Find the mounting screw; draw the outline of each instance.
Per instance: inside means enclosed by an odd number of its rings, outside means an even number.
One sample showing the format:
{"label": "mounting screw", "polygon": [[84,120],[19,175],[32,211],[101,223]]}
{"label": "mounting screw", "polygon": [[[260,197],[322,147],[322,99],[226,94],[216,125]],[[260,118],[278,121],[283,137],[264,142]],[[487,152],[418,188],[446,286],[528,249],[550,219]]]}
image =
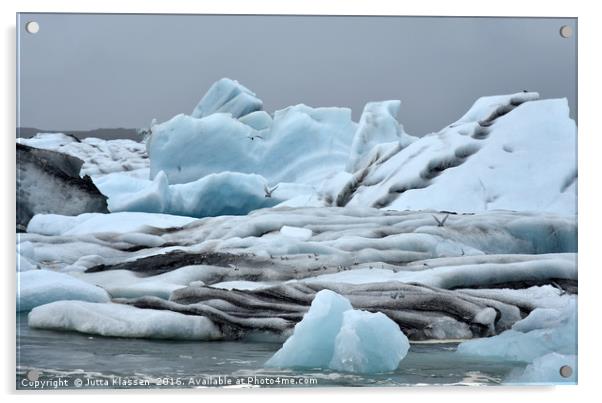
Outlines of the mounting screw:
{"label": "mounting screw", "polygon": [[563,25],[560,29],[560,33],[561,37],[566,38],[568,38],[572,36],[573,32],[573,30],[571,26],[567,25]]}
{"label": "mounting screw", "polygon": [[573,371],[570,365],[563,365],[560,369],[559,371],[561,376],[565,378],[568,378],[572,375]]}
{"label": "mounting screw", "polygon": [[26,23],[25,28],[26,31],[31,34],[35,34],[38,32],[40,28],[39,24],[35,21],[30,21]]}

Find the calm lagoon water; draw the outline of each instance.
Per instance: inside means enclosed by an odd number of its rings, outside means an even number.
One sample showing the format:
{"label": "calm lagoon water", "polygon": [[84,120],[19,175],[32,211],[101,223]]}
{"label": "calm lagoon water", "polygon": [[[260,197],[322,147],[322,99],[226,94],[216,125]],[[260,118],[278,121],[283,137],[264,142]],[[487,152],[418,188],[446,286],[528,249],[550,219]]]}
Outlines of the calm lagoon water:
{"label": "calm lagoon water", "polygon": [[259,342],[206,342],[113,338],[31,329],[27,325],[26,315],[22,314],[17,317],[17,389],[138,388],[252,387],[290,387],[355,386],[461,385],[499,385],[511,371],[523,368],[521,364],[463,357],[455,353],[457,343],[414,344],[396,371],[388,373],[360,375],[320,370],[282,370],[264,369],[263,365],[279,347],[281,343]]}

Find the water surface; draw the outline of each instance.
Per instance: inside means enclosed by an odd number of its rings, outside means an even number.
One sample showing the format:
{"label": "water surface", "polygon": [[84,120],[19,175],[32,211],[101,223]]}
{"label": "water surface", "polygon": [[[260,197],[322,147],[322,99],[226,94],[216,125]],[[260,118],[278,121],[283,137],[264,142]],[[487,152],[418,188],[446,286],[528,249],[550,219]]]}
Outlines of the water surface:
{"label": "water surface", "polygon": [[92,336],[83,334],[31,329],[27,326],[26,315],[17,316],[17,389],[54,388],[186,388],[220,386],[231,387],[281,387],[300,386],[304,387],[329,386],[397,386],[420,385],[493,385],[501,383],[512,370],[523,368],[524,364],[464,357],[456,353],[457,343],[414,344],[396,371],[387,373],[360,375],[321,370],[284,370],[264,369],[263,365],[282,345],[276,342],[208,342],[134,339]]}

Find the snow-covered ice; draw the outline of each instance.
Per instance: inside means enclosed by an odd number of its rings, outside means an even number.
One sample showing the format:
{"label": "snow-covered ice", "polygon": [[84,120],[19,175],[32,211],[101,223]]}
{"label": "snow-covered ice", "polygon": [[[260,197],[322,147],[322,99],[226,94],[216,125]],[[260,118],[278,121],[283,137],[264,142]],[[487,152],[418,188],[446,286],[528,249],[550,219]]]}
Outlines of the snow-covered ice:
{"label": "snow-covered ice", "polygon": [[[131,261],[130,269],[149,270],[156,264],[162,266],[162,255],[177,251],[184,253],[227,253],[247,256],[238,263],[239,272],[231,272],[228,265],[211,269],[215,276],[224,276],[216,282],[238,280],[235,276],[250,276],[259,281],[317,278],[321,281],[364,283],[377,279],[381,281],[416,281],[443,288],[472,287],[481,283],[493,285],[506,282],[526,281],[538,285],[552,279],[577,280],[576,247],[576,222],[574,218],[528,213],[492,212],[469,215],[450,215],[444,227],[439,227],[431,212],[387,212],[375,209],[329,208],[281,208],[258,210],[246,216],[225,216],[195,220],[191,218],[139,213],[98,214],[73,217],[44,216],[34,217],[29,233],[20,234],[18,244],[28,248],[19,252],[33,264],[43,268],[62,269],[84,257],[95,255],[102,257],[107,265]],[[282,235],[282,227],[299,228],[304,237]],[[170,270],[193,263],[181,263]],[[147,263],[133,262],[146,257]]]}
{"label": "snow-covered ice", "polygon": [[395,370],[409,349],[409,342],[397,325],[383,314],[354,310],[347,299],[329,290],[324,290],[317,293],[308,312],[304,315],[303,320],[296,325],[293,334],[265,365],[269,367],[286,368],[328,368],[342,371],[360,373],[384,372]]}
{"label": "snow-covered ice", "polygon": [[30,327],[66,331],[73,331],[104,336],[142,338],[190,340],[218,340],[222,336],[218,328],[207,318],[200,316],[184,315],[176,312],[141,309],[132,306],[112,303],[96,303],[77,301],[57,301],[34,308],[28,315],[28,323]]}
{"label": "snow-covered ice", "polygon": [[29,259],[23,256],[17,252],[16,259],[16,267],[18,272],[23,272],[37,269],[37,266],[30,262]]}
{"label": "snow-covered ice", "polygon": [[284,225],[280,230],[280,233],[285,236],[298,239],[304,241],[306,241],[310,239],[312,235],[312,231],[310,229],[302,228],[298,228]]}
{"label": "snow-covered ice", "polygon": [[28,146],[55,151],[74,156],[84,161],[81,171],[81,175],[88,175],[95,179],[111,173],[120,172],[126,172],[129,177],[148,177],[149,160],[143,143],[125,139],[105,140],[91,137],[80,140],[74,137],[60,133],[39,133],[30,139],[18,138],[17,142]]}
{"label": "snow-covered ice", "polygon": [[178,289],[186,287],[195,282],[202,282],[211,276],[211,267],[200,266],[188,266],[154,276],[146,277],[141,277],[130,271],[126,270],[116,270],[108,272],[84,273],[73,273],[74,276],[90,284],[96,284],[102,287],[114,298],[133,298],[145,296],[154,296],[169,300],[172,292]]}
{"label": "snow-covered ice", "polygon": [[[473,212],[499,209],[576,214],[576,123],[570,118],[566,99],[560,99],[535,101],[536,93],[480,98],[464,118],[439,132],[424,136],[392,155],[381,156],[360,172],[344,191],[348,193],[343,199],[346,205],[359,206],[371,206],[393,209],[430,209],[467,212]],[[506,113],[491,116],[492,110]]]}
{"label": "snow-covered ice", "polygon": [[457,265],[433,268],[427,268],[417,271],[395,271],[384,269],[361,269],[331,274],[320,275],[314,278],[307,279],[304,281],[330,281],[357,284],[373,282],[375,278],[412,283],[418,283],[441,288],[451,289],[461,287],[471,287],[492,285],[524,280],[536,281],[551,278],[577,278],[577,268],[574,261],[574,256],[551,256],[547,259],[537,259],[530,261],[521,261],[510,263],[498,263]]}
{"label": "snow-covered ice", "polygon": [[[514,331],[527,332],[538,329],[546,329],[560,326],[572,315],[577,311],[577,302],[576,298],[568,295],[563,295],[562,298],[556,298],[546,299],[543,305],[539,302],[542,306],[531,311],[527,317],[515,323],[512,327]],[[564,302],[561,304],[557,303],[560,301]]]}
{"label": "snow-covered ice", "polygon": [[31,220],[27,228],[28,233],[35,233],[45,235],[80,235],[94,233],[129,233],[151,227],[158,228],[168,228],[181,227],[196,220],[195,218],[160,214],[154,214],[134,212],[120,212],[118,213],[105,214],[95,213],[87,213],[76,216],[66,216],[50,214],[38,214]]}
{"label": "snow-covered ice", "polygon": [[31,270],[18,273],[17,296],[17,311],[28,311],[38,306],[61,300],[75,300],[95,302],[107,302],[111,299],[108,294],[104,289],[77,279],[67,274],[55,272],[47,270]]}

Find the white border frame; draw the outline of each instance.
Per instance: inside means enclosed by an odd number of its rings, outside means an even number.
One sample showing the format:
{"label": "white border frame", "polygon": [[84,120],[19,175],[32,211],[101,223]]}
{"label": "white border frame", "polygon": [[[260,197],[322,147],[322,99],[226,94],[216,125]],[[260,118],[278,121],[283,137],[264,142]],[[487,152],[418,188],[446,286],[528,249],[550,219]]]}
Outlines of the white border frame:
{"label": "white border frame", "polygon": [[[305,401],[316,398],[345,399],[419,400],[423,402],[449,400],[460,400],[464,402],[506,402],[513,397],[523,400],[545,398],[547,402],[567,402],[589,397],[597,393],[596,386],[602,379],[597,365],[601,346],[595,343],[601,329],[596,297],[602,268],[597,264],[595,252],[599,246],[599,216],[596,211],[602,206],[596,180],[601,170],[599,153],[602,148],[598,119],[600,84],[602,72],[599,44],[601,39],[602,14],[596,12],[594,1],[525,1],[507,0],[495,2],[468,0],[426,0],[409,2],[378,0],[362,1],[302,0],[217,0],[211,1],[161,0],[111,0],[79,2],[72,0],[43,1],[39,0],[4,0],[0,3],[3,34],[3,60],[1,64],[4,95],[0,100],[4,134],[2,146],[3,154],[3,195],[0,199],[4,215],[3,226],[3,310],[5,325],[0,334],[5,359],[1,368],[2,392],[9,395],[7,401],[36,396],[52,401],[69,402],[82,400],[103,401],[108,398],[141,398],[160,402],[170,394],[177,394],[179,399],[198,401],[202,399],[269,401]],[[579,386],[539,387],[511,387],[467,388],[455,387],[352,389],[345,388],[243,391],[239,390],[83,392],[15,392],[15,276],[14,272],[15,170],[14,134],[15,130],[15,72],[16,12],[75,12],[216,14],[409,15],[578,17],[578,64],[579,146],[579,271],[581,275],[579,309]]]}

